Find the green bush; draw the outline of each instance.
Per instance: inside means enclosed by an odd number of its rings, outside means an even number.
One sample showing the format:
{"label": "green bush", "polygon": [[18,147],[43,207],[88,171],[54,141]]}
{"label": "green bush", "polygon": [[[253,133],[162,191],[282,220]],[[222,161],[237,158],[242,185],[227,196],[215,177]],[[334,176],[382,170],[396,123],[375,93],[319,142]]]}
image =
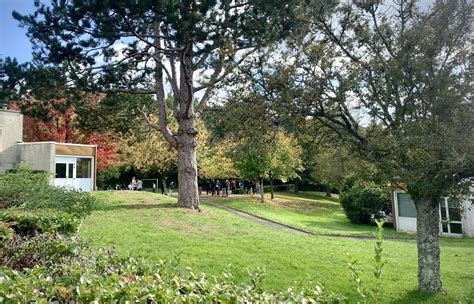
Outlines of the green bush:
{"label": "green bush", "polygon": [[48,209],[28,210],[17,208],[10,208],[6,209],[0,209],[0,221],[4,227],[7,227],[14,230],[15,233],[24,236],[32,236],[36,234],[53,233],[57,233],[67,235],[71,235],[77,232],[81,219],[74,214],[69,214],[62,212]]}
{"label": "green bush", "polygon": [[14,234],[11,238],[0,243],[0,266],[16,270],[22,270],[26,268],[32,268],[36,266],[50,266],[60,264],[65,257],[72,257],[79,251],[81,247],[79,243],[71,239],[65,238],[58,234],[41,234],[26,237]]}
{"label": "green bush", "polygon": [[79,257],[70,258],[66,256],[62,261],[61,265],[52,263],[47,266],[36,266],[23,272],[6,268],[0,268],[0,301],[16,303],[39,302],[75,302],[82,303],[96,301],[101,303],[122,302],[128,301],[142,303],[234,303],[268,302],[319,303],[345,303],[345,297],[328,291],[319,286],[298,292],[291,290],[284,292],[275,292],[269,293],[262,290],[259,285],[259,281],[262,277],[261,273],[251,274],[251,285],[237,284],[233,281],[231,274],[226,271],[220,278],[211,278],[204,274],[195,274],[190,269],[180,270],[175,260],[152,265],[141,259],[127,258],[122,258],[105,250],[87,251]]}
{"label": "green bush", "polygon": [[0,173],[0,207],[6,208],[11,207],[19,206],[30,199],[33,193],[40,191],[44,188],[49,186],[48,181],[48,174],[41,172],[34,172],[22,167],[19,170],[2,173]]}
{"label": "green bush", "polygon": [[233,194],[246,194],[246,190],[241,188],[237,188],[234,192]]}
{"label": "green bush", "polygon": [[80,216],[84,216],[89,213],[96,205],[96,201],[89,193],[51,186],[49,183],[49,175],[43,172],[34,172],[25,168],[21,168],[13,172],[0,173],[0,208],[21,207],[27,209],[37,209],[48,208],[76,214]]}
{"label": "green bush", "polygon": [[352,224],[366,224],[373,223],[377,220],[383,220],[390,212],[390,204],[388,193],[379,187],[373,184],[354,183],[344,187],[340,195],[340,201],[346,215]]}

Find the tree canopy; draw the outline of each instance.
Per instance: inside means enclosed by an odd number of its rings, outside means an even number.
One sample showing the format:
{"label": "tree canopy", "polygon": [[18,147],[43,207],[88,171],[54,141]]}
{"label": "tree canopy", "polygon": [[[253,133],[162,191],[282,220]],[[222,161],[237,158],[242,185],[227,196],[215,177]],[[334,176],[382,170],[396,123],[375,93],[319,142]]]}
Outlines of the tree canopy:
{"label": "tree canopy", "polygon": [[440,291],[441,287],[439,267],[438,220],[438,201],[441,196],[471,185],[474,171],[473,145],[474,141],[474,108],[472,104],[472,53],[470,12],[473,5],[465,1],[436,1],[433,7],[426,11],[419,10],[416,1],[398,1],[397,5],[388,7],[376,2],[358,2],[354,4],[340,4],[332,14],[326,13],[319,3],[310,4],[304,11],[306,26],[303,34],[290,42],[280,61],[273,69],[272,81],[280,84],[291,98],[281,99],[282,104],[292,113],[304,117],[313,117],[338,134],[349,134],[351,142],[364,157],[374,163],[387,180],[405,189],[414,199],[417,209],[417,229],[419,256],[419,286],[424,291]]}
{"label": "tree canopy", "polygon": [[[66,71],[67,78],[64,83],[67,87],[75,87],[96,92],[146,94],[153,94],[157,103],[158,122],[154,123],[149,118],[149,113],[142,111],[145,121],[153,128],[160,131],[168,143],[178,151],[179,206],[199,209],[197,185],[196,137],[198,133],[194,120],[201,114],[213,92],[216,84],[226,78],[239,63],[267,43],[285,35],[293,22],[293,8],[290,1],[206,1],[202,2],[184,1],[153,2],[128,0],[114,1],[100,1],[80,0],[70,1],[54,0],[49,6],[35,1],[36,11],[29,15],[13,14],[20,24],[27,27],[29,36],[34,45],[34,60],[42,64],[55,66]],[[179,125],[177,133],[173,133],[169,127],[168,106],[165,100],[167,90],[173,97],[172,112]]]}

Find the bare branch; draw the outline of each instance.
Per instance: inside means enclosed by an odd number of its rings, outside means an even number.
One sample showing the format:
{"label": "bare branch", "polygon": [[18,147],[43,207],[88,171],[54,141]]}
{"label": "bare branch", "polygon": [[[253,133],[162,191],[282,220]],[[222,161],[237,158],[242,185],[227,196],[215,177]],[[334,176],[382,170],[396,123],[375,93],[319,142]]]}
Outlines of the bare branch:
{"label": "bare branch", "polygon": [[[164,89],[163,78],[163,69],[155,69],[155,86],[157,102],[159,107],[159,127],[162,134],[169,144],[175,148],[177,148],[178,144],[176,137],[172,133],[168,126],[167,105],[166,105]],[[154,55],[157,59],[157,61],[161,63],[162,55],[158,48],[154,48]],[[155,22],[153,26],[155,33],[160,33],[160,26],[158,22]],[[159,37],[154,39],[153,45],[160,46],[161,41]]]}

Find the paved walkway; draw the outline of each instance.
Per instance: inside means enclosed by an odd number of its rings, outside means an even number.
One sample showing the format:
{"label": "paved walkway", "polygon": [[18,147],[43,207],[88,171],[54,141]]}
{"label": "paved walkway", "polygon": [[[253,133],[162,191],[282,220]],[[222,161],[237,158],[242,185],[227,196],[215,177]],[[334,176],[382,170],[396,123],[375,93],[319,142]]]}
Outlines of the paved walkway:
{"label": "paved walkway", "polygon": [[202,203],[221,209],[228,211],[238,216],[259,224],[261,224],[276,228],[278,229],[295,233],[308,235],[312,233],[279,223],[250,214],[233,208],[214,203],[208,202],[202,202]]}
{"label": "paved walkway", "polygon": [[[284,231],[292,232],[297,234],[317,236],[332,237],[363,240],[374,240],[374,237],[351,235],[328,234],[320,233],[316,233],[308,231],[287,225],[263,218],[255,215],[213,202],[203,200],[201,203],[217,208],[225,210],[240,217],[251,221],[260,224],[275,228]],[[393,237],[389,237],[385,236],[384,239],[387,240],[410,241],[414,241],[414,239],[401,238]]]}

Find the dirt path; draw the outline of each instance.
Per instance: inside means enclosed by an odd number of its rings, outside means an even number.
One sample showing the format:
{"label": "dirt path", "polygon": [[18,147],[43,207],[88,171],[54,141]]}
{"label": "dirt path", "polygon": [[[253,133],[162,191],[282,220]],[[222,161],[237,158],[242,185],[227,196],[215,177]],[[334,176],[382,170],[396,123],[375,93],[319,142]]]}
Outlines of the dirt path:
{"label": "dirt path", "polygon": [[[259,224],[264,225],[284,231],[286,231],[302,235],[322,236],[327,237],[333,237],[349,239],[366,240],[373,240],[375,237],[346,235],[332,234],[316,233],[290,226],[267,219],[258,216],[223,205],[218,204],[214,202],[206,201],[201,201],[201,203],[217,208],[225,210],[235,215]],[[384,236],[385,240],[402,241],[415,241],[412,239],[390,237]]]}

